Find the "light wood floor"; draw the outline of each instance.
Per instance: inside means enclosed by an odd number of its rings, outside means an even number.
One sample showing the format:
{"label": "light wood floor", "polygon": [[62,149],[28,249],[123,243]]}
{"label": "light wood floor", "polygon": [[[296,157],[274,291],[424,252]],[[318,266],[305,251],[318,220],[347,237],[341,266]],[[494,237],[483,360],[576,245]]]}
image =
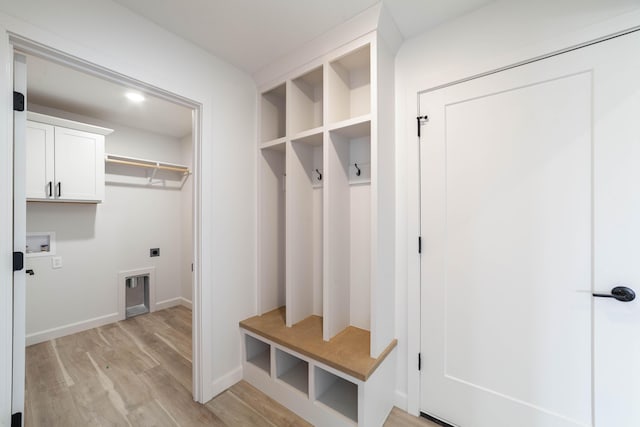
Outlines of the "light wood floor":
{"label": "light wood floor", "polygon": [[[191,311],[183,307],[175,307],[28,347],[26,353],[27,370],[25,425],[30,426],[223,426],[231,427],[246,426],[310,426],[306,422],[242,380],[204,405],[192,401],[191,388]],[[436,425],[394,408],[384,427],[431,427]]]}

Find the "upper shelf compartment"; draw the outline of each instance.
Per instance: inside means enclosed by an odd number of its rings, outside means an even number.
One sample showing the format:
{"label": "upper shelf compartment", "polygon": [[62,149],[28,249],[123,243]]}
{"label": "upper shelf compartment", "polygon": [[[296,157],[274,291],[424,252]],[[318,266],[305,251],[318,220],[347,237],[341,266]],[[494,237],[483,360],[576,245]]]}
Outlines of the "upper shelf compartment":
{"label": "upper shelf compartment", "polygon": [[363,47],[335,60],[330,62],[328,75],[329,83],[329,122],[334,123],[371,113],[371,63],[370,44]]}
{"label": "upper shelf compartment", "polygon": [[290,99],[291,104],[290,107],[291,130],[294,136],[301,132],[320,127],[323,125],[323,68],[321,66],[297,78],[292,80]]}
{"label": "upper shelf compartment", "polygon": [[286,136],[286,85],[282,84],[262,94],[261,109],[261,138],[262,142],[272,141]]}

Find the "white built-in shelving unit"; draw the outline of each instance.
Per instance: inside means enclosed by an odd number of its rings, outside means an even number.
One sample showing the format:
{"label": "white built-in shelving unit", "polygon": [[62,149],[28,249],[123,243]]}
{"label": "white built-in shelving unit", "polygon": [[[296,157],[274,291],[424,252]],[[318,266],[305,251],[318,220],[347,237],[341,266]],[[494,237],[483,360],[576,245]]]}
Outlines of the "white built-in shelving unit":
{"label": "white built-in shelving unit", "polygon": [[[258,316],[285,306],[284,322],[290,328],[311,316],[322,317],[321,338],[327,343],[348,328],[359,328],[369,332],[366,351],[372,359],[385,358],[376,369],[385,372],[371,378],[393,379],[395,367],[386,366],[395,361],[394,338],[394,221],[393,60],[394,54],[376,30],[324,54],[263,87],[260,92],[260,134],[258,140],[259,237],[258,256]],[[316,425],[381,425],[393,404],[393,384],[354,378],[334,366],[328,367],[309,354],[299,355],[285,344],[272,342],[266,335],[243,329],[245,350],[245,378]],[[266,375],[256,375],[255,340],[270,347],[271,371]]]}

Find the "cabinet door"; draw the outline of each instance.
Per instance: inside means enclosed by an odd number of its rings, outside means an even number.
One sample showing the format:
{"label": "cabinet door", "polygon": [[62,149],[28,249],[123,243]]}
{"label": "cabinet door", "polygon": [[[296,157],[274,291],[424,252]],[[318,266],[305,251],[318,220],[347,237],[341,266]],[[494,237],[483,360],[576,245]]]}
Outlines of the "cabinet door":
{"label": "cabinet door", "polygon": [[57,200],[64,201],[76,201],[101,202],[104,196],[104,136],[76,130],[55,127],[55,184],[54,193]]}
{"label": "cabinet door", "polygon": [[54,130],[53,126],[41,123],[28,121],[26,129],[26,194],[27,200],[44,200],[53,198],[54,172],[54,158],[53,154],[54,146]]}

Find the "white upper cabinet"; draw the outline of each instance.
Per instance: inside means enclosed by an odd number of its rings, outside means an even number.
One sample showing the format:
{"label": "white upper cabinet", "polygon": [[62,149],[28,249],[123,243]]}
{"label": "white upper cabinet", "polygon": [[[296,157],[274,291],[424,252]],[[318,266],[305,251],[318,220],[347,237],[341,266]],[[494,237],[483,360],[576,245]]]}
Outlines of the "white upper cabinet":
{"label": "white upper cabinet", "polygon": [[33,113],[29,113],[26,142],[27,161],[26,176],[26,195],[28,201],[45,201],[99,203],[104,199],[104,152],[105,135],[111,133],[112,130]]}
{"label": "white upper cabinet", "polygon": [[26,129],[26,156],[27,160],[26,187],[26,196],[28,200],[37,199],[46,199],[53,196],[54,174],[54,158],[53,154],[54,146],[54,127],[50,125],[41,123],[28,121]]}

